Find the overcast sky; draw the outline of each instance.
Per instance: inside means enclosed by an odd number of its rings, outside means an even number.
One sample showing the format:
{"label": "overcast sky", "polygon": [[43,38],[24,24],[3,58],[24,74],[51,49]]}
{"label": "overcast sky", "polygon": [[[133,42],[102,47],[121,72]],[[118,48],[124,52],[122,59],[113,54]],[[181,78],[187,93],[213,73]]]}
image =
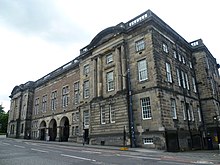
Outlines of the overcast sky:
{"label": "overcast sky", "polygon": [[28,81],[35,81],[61,66],[70,61],[79,55],[79,50],[88,44],[96,34],[107,27],[116,25],[121,22],[126,22],[149,9],[153,11],[158,16],[175,30],[179,34],[189,42],[201,38],[216,59],[220,64],[220,48],[219,44],[220,30],[219,15],[220,17],[219,2],[216,0],[211,1],[205,0],[185,0],[183,1],[171,0],[95,0],[6,0],[0,0],[0,77],[0,105],[1,103],[7,112],[10,108],[10,101],[9,96],[14,86],[26,83]]}

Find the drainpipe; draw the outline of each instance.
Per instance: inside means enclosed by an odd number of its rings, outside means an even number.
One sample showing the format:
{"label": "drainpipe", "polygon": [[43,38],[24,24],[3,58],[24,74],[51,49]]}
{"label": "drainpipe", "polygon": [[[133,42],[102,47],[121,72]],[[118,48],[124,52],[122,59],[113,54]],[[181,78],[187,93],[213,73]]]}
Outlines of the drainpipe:
{"label": "drainpipe", "polygon": [[133,112],[132,101],[132,95],[131,84],[130,71],[130,67],[129,63],[130,61],[129,54],[126,43],[124,41],[125,45],[124,43],[125,50],[125,54],[127,55],[126,63],[127,67],[127,84],[128,92],[127,90],[128,96],[128,108],[129,124],[129,130],[130,134],[131,146],[132,148],[136,147],[136,141],[135,137],[134,122]]}

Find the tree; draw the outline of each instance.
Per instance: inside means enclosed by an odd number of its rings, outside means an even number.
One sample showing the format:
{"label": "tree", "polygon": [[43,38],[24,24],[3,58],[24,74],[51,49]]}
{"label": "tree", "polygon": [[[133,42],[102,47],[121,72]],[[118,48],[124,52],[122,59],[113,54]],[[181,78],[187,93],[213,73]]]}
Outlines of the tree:
{"label": "tree", "polygon": [[6,133],[7,131],[8,118],[9,114],[7,113],[5,113],[4,108],[1,104],[0,106],[0,133]]}

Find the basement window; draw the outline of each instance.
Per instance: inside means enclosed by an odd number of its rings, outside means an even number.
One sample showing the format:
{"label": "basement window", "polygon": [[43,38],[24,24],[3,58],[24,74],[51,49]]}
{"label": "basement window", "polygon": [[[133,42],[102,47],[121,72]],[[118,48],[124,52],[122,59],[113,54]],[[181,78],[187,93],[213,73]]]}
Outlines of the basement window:
{"label": "basement window", "polygon": [[153,144],[153,138],[144,138],[143,141],[144,144]]}

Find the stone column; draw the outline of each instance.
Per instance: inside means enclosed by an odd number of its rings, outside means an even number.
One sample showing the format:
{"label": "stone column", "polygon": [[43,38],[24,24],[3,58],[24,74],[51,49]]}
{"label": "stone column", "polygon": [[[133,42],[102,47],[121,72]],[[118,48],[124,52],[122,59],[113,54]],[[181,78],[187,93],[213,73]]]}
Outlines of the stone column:
{"label": "stone column", "polygon": [[97,97],[97,92],[98,94],[97,89],[97,85],[98,87],[97,82],[97,60],[99,59],[95,58],[97,59],[93,59],[93,70],[92,75],[93,73],[93,93],[94,97]]}
{"label": "stone column", "polygon": [[57,132],[56,141],[60,141],[61,139],[60,140],[61,136],[60,138],[61,131],[61,127],[59,125],[57,128]]}
{"label": "stone column", "polygon": [[122,88],[123,90],[126,89],[126,82],[127,72],[126,61],[125,52],[125,48],[123,44],[121,47],[121,59],[122,73]]}
{"label": "stone column", "polygon": [[97,66],[97,89],[98,91],[97,90],[98,97],[102,96],[102,61],[101,56],[98,57]]}
{"label": "stone column", "polygon": [[122,80],[123,76],[121,70],[121,47],[117,48],[115,50],[115,59],[116,67],[116,71],[115,76],[116,74],[115,81],[115,85],[116,91],[118,91],[122,90]]}

